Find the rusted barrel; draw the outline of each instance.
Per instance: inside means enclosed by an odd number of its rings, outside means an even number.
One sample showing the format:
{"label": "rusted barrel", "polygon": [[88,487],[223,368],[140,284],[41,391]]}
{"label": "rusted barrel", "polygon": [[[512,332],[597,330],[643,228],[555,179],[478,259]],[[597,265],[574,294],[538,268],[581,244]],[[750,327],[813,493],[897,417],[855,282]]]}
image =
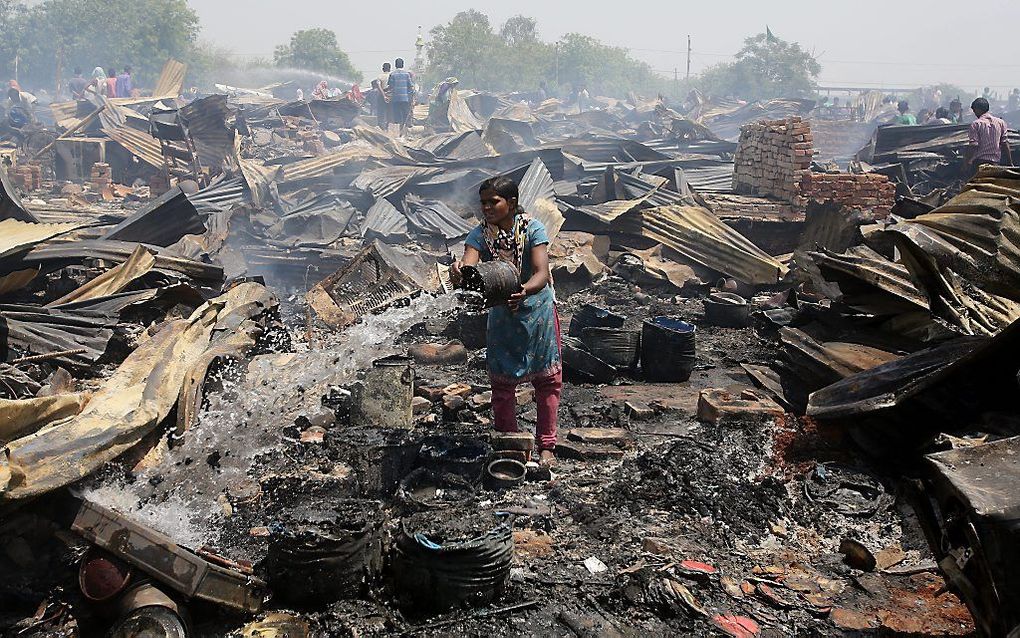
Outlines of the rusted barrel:
{"label": "rusted barrel", "polygon": [[502,260],[495,260],[462,267],[462,287],[465,291],[476,293],[482,300],[480,305],[485,308],[489,308],[506,304],[512,294],[516,293],[521,289],[520,274],[516,267]]}

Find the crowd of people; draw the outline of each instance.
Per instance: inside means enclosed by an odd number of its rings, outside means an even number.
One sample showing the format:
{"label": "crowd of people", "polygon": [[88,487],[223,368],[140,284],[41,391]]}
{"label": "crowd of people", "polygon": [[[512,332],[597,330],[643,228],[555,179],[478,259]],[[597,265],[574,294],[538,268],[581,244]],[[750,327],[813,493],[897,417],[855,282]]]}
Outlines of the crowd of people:
{"label": "crowd of people", "polygon": [[136,97],[133,82],[131,66],[125,66],[119,74],[113,66],[105,70],[97,65],[89,78],[84,77],[81,67],[74,70],[74,77],[69,80],[68,85],[72,98],[78,100],[88,98],[88,92],[110,98],[127,98]]}

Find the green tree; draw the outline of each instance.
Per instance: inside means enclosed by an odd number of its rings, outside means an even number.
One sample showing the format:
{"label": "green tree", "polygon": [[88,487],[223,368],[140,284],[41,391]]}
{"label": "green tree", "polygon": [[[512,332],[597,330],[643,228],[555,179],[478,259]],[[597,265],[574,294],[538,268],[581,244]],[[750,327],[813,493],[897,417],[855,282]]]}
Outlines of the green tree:
{"label": "green tree", "polygon": [[703,92],[719,95],[726,95],[755,100],[782,97],[810,97],[815,91],[817,77],[822,69],[817,60],[797,43],[788,42],[774,36],[770,31],[746,38],[734,62],[720,64],[709,68],[696,79],[696,84]]}
{"label": "green tree", "polygon": [[429,61],[424,84],[431,86],[448,76],[457,76],[465,87],[489,90],[534,91],[543,80],[553,85],[557,79],[568,87],[587,86],[590,93],[600,93],[622,97],[629,91],[658,92],[666,85],[665,79],[654,73],[648,65],[632,58],[627,50],[606,45],[591,37],[580,34],[567,34],[556,45],[540,40],[536,21],[532,18],[519,15],[511,17],[495,32],[487,16],[475,9],[457,13],[450,22],[431,29],[428,47]]}
{"label": "green tree", "polygon": [[502,26],[500,30],[500,36],[504,44],[508,47],[513,48],[527,46],[534,46],[539,44],[539,40],[537,30],[537,23],[535,19],[521,15],[517,15],[508,19]]}
{"label": "green tree", "polygon": [[433,83],[449,76],[456,76],[469,86],[480,88],[492,88],[494,77],[488,72],[489,64],[498,57],[501,41],[493,32],[489,19],[486,15],[474,9],[470,9],[456,14],[450,22],[444,25],[438,25],[431,30],[427,51],[429,57],[428,82]]}
{"label": "green tree", "polygon": [[363,80],[363,75],[353,67],[347,54],[340,49],[336,35],[333,31],[321,27],[296,32],[292,37],[289,44],[277,46],[274,55],[274,62],[279,67],[297,68],[324,73],[356,82]]}
{"label": "green tree", "polygon": [[624,96],[631,91],[649,93],[660,92],[666,85],[666,79],[654,73],[649,65],[631,57],[626,49],[606,45],[591,36],[575,33],[565,35],[560,41],[557,55],[560,83],[574,89],[587,88],[592,95]]}
{"label": "green tree", "polygon": [[57,67],[61,66],[65,78],[73,66],[89,70],[96,66],[133,67],[137,83],[152,83],[169,56],[187,60],[194,47],[199,27],[198,17],[185,0],[104,0],[101,6],[93,0],[46,0],[27,8],[18,3],[1,4],[5,43],[0,50],[0,66],[12,76],[17,58],[18,75],[27,86],[50,87],[55,83]]}

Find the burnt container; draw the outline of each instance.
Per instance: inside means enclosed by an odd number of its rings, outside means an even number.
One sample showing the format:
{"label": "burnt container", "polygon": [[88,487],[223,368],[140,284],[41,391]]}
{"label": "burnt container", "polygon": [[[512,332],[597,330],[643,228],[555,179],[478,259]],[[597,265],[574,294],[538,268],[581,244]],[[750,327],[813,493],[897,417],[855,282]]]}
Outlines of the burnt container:
{"label": "burnt container", "polygon": [[[436,613],[457,607],[483,607],[502,597],[509,581],[510,567],[514,554],[514,546],[509,515],[498,515],[495,526],[478,533],[459,538],[444,538],[405,520],[402,524],[394,545],[394,571],[396,588],[402,604]],[[486,517],[479,515],[479,523],[484,522]]]}
{"label": "burnt container", "polygon": [[572,317],[569,325],[568,336],[581,339],[585,328],[603,327],[608,328],[622,328],[626,320],[624,316],[612,312],[604,308],[590,304],[584,304]]}
{"label": "burnt container", "polygon": [[744,298],[734,293],[726,292],[715,292],[704,301],[705,321],[710,325],[731,328],[742,328],[750,325],[750,314],[751,306]]}
{"label": "burnt container", "polygon": [[641,365],[645,380],[662,382],[683,382],[688,380],[693,372],[696,356],[695,340],[696,334],[696,327],[679,319],[667,317],[657,317],[643,322],[641,342]]}
{"label": "burnt container", "polygon": [[520,274],[516,267],[502,260],[494,260],[462,267],[462,282],[461,286],[464,290],[478,294],[482,300],[482,307],[489,308],[506,304],[512,294],[516,293],[521,289]]}
{"label": "burnt container", "polygon": [[582,333],[582,341],[590,352],[598,358],[619,369],[631,369],[636,367],[639,361],[641,332],[633,330],[626,330],[619,328],[597,327],[586,327]]}
{"label": "burnt container", "polygon": [[352,500],[337,506],[329,507],[320,512],[298,508],[272,527],[267,562],[270,586],[275,596],[286,603],[303,608],[321,607],[343,599],[357,598],[364,595],[382,569],[384,513],[378,501]]}

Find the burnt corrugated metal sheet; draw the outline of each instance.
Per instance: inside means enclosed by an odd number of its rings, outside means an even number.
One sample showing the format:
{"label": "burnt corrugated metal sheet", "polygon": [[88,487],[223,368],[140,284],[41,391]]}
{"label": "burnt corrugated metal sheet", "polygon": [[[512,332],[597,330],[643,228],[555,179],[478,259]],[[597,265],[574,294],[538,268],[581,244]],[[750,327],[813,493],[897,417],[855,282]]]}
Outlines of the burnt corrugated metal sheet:
{"label": "burnt corrugated metal sheet", "polygon": [[28,251],[33,247],[52,238],[76,229],[80,225],[72,223],[63,223],[47,224],[10,219],[0,220],[0,259],[12,257]]}
{"label": "burnt corrugated metal sheet", "polygon": [[200,234],[207,231],[202,217],[187,196],[179,186],[175,186],[162,196],[150,202],[105,234],[102,239],[125,241],[144,242],[161,246],[169,246],[188,234]]}
{"label": "burnt corrugated metal sheet", "polygon": [[153,93],[154,96],[162,98],[176,98],[181,94],[183,87],[187,69],[187,65],[171,58],[167,60],[162,70]]}
{"label": "burnt corrugated metal sheet", "polygon": [[227,210],[239,205],[244,204],[250,200],[249,190],[243,177],[237,177],[230,179],[221,179],[187,197],[199,212],[204,215]]}
{"label": "burnt corrugated metal sheet", "polygon": [[438,168],[407,166],[393,166],[363,171],[352,183],[352,187],[372,193],[377,198],[390,196],[411,183],[440,174],[443,170]]}
{"label": "burnt corrugated metal sheet", "polygon": [[220,169],[232,154],[234,146],[235,129],[233,125],[228,125],[227,120],[232,117],[233,113],[229,106],[225,95],[216,94],[192,102],[179,110],[179,117],[192,139],[202,166]]}
{"label": "burnt corrugated metal sheet", "polygon": [[361,226],[361,235],[366,241],[379,240],[388,243],[399,243],[407,241],[409,229],[407,219],[405,215],[384,198],[379,198],[369,210]]}
{"label": "burnt corrugated metal sheet", "polygon": [[[88,259],[102,259],[118,264],[127,260],[140,243],[100,239],[56,243],[50,243],[32,248],[27,254],[18,261],[17,269],[40,265],[47,269],[69,264],[79,264]],[[196,279],[207,281],[222,281],[224,275],[222,266],[179,257],[165,248],[148,244],[142,244],[156,253],[156,269],[177,272]]]}
{"label": "burnt corrugated metal sheet", "polygon": [[612,163],[624,163],[671,160],[671,157],[638,142],[624,139],[591,136],[587,137],[571,139],[562,144],[562,151],[569,154],[591,162]]}
{"label": "burnt corrugated metal sheet", "polygon": [[120,127],[104,127],[103,132],[119,145],[146,163],[157,168],[164,168],[164,162],[159,142],[149,134],[126,126]]}
{"label": "burnt corrugated metal sheet", "polygon": [[556,203],[555,184],[548,170],[540,158],[535,158],[519,185],[519,204],[522,208],[545,226],[550,241],[554,240],[564,222],[564,218]]}
{"label": "burnt corrugated metal sheet", "polygon": [[777,283],[789,270],[786,266],[757,247],[749,240],[728,226],[706,209],[698,206],[674,205],[634,211],[618,218],[611,226],[612,231],[635,235],[640,235],[658,242],[676,251],[691,262],[752,285],[769,285]]}
{"label": "burnt corrugated metal sheet", "polygon": [[[857,246],[843,254],[836,254],[828,250],[807,253],[822,270],[828,280],[833,280],[838,272],[858,280],[917,307],[924,310],[930,309],[929,300],[911,279],[908,269],[902,265],[889,260],[865,246]],[[852,297],[845,301],[850,305],[866,311],[876,311],[879,302],[873,298],[868,298],[869,304],[860,303],[855,304]],[[826,273],[826,270],[835,272]],[[887,314],[881,312],[875,314]]]}
{"label": "burnt corrugated metal sheet", "polygon": [[408,221],[415,231],[424,235],[442,237],[446,239],[456,239],[466,236],[477,224],[464,219],[459,216],[443,202],[438,200],[420,199],[410,195],[405,198],[404,205]]}
{"label": "burnt corrugated metal sheet", "polygon": [[931,212],[890,225],[887,229],[931,257],[940,267],[951,269],[972,283],[992,293],[1020,300],[1020,205],[1020,170],[1003,167],[984,166],[963,192]]}
{"label": "burnt corrugated metal sheet", "polygon": [[37,222],[39,221],[24,205],[17,190],[10,179],[5,166],[0,161],[0,219],[9,219],[18,220],[24,222]]}
{"label": "burnt corrugated metal sheet", "polygon": [[282,166],[279,181],[281,185],[309,179],[316,179],[331,175],[335,169],[344,165],[372,160],[386,160],[392,158],[390,154],[366,142],[353,142],[345,145],[338,151],[318,157],[314,157]]}
{"label": "burnt corrugated metal sheet", "polygon": [[119,320],[119,316],[91,311],[67,309],[56,309],[25,305],[0,305],[0,316],[7,325],[8,332],[7,339],[13,345],[29,353],[36,354],[65,351],[82,350],[86,352],[60,357],[52,361],[56,364],[75,367],[88,366],[102,356]]}

